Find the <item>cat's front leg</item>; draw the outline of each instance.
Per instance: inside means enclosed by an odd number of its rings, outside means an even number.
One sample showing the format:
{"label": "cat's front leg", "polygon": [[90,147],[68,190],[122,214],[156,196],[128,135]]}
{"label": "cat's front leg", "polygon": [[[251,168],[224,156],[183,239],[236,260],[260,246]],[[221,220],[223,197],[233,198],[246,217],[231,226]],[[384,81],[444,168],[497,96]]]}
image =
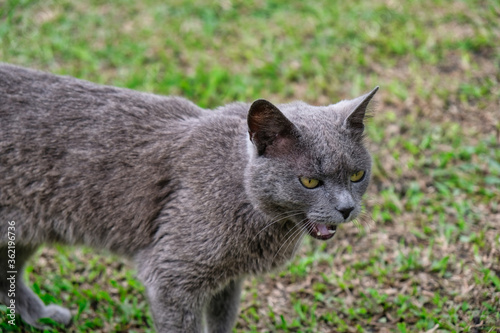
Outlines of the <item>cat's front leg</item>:
{"label": "cat's front leg", "polygon": [[223,289],[217,293],[211,298],[206,307],[206,319],[209,333],[222,333],[231,332],[231,330],[237,317],[241,291],[242,280],[235,280],[237,281],[232,281]]}
{"label": "cat's front leg", "polygon": [[153,318],[155,328],[158,333],[188,333],[204,333],[202,319],[202,305],[197,296],[193,297],[189,294],[183,291],[166,287],[166,288],[155,285],[146,285],[150,308]]}
{"label": "cat's front leg", "polygon": [[146,287],[147,295],[155,327],[158,333],[182,333],[203,333],[203,305],[207,299],[204,294],[200,289],[200,278],[190,262],[182,260],[164,257],[164,252],[153,250],[141,252],[136,258],[138,273],[139,278]]}

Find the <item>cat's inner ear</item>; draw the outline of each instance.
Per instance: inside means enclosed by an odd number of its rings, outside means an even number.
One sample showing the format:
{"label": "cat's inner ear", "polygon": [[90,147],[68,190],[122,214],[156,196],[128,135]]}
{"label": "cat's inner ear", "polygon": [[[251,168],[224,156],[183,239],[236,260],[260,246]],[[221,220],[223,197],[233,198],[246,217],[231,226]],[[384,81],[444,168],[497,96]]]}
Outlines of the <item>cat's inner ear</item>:
{"label": "cat's inner ear", "polygon": [[366,113],[367,108],[371,100],[378,90],[380,88],[377,86],[370,92],[351,101],[353,107],[350,112],[344,120],[343,127],[354,130],[355,132],[362,133],[364,129],[364,121]]}
{"label": "cat's inner ear", "polygon": [[255,101],[251,106],[247,117],[250,139],[257,149],[259,155],[266,153],[269,146],[272,146],[274,153],[285,152],[284,150],[289,147],[292,140],[294,140],[297,132],[295,125],[285,117],[279,109],[271,103],[266,100],[261,99]]}

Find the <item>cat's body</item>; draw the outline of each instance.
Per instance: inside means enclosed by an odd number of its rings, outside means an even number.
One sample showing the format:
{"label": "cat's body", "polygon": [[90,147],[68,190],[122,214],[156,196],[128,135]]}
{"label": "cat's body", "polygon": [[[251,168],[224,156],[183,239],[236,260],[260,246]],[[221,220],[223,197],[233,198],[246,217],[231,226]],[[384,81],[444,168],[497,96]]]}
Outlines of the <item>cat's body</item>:
{"label": "cat's body", "polygon": [[[313,107],[300,102],[279,106],[282,113],[268,102],[258,101],[253,104],[231,104],[216,110],[204,110],[181,98],[170,98],[98,85],[67,77],[62,77],[0,64],[0,302],[8,304],[7,266],[8,222],[15,221],[16,268],[21,272],[23,263],[43,243],[81,244],[106,249],[130,257],[136,262],[139,277],[146,286],[156,328],[160,332],[199,332],[205,327],[211,332],[229,332],[237,314],[241,280],[246,276],[271,270],[291,258],[302,236],[307,233],[323,239],[331,238],[337,224],[351,220],[359,214],[361,197],[368,183],[371,159],[361,144],[362,123],[366,106],[374,93],[327,107]],[[50,317],[68,324],[71,316],[67,310],[53,305],[45,306],[23,283],[17,276],[16,310],[24,320],[35,326],[41,317]],[[300,177],[321,180],[315,188],[305,188]],[[355,182],[349,181],[349,175],[364,170],[364,178]]]}

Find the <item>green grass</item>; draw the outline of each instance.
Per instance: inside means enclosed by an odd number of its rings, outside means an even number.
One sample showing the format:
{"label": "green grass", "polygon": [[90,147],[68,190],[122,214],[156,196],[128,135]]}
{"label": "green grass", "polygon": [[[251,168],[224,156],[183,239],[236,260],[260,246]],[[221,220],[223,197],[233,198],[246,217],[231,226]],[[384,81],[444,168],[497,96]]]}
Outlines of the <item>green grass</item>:
{"label": "green grass", "polygon": [[[214,107],[237,100],[250,101],[263,97],[277,103],[301,99],[313,104],[326,104],[357,96],[380,84],[379,103],[367,128],[369,145],[374,154],[374,172],[364,215],[357,225],[343,225],[333,241],[325,243],[307,239],[298,256],[282,271],[247,281],[235,332],[426,332],[495,332],[500,330],[500,48],[498,41],[500,4],[497,0],[429,1],[255,1],[114,1],[49,1],[8,0],[0,3],[0,60],[101,83],[146,91],[184,96],[204,107]],[[44,302],[62,304],[72,310],[76,332],[149,332],[154,330],[142,287],[135,279],[131,266],[121,259],[84,249],[62,248],[41,250],[28,267],[28,281]],[[0,306],[0,332],[13,330],[5,322],[5,306]],[[18,320],[15,331],[35,331]]]}

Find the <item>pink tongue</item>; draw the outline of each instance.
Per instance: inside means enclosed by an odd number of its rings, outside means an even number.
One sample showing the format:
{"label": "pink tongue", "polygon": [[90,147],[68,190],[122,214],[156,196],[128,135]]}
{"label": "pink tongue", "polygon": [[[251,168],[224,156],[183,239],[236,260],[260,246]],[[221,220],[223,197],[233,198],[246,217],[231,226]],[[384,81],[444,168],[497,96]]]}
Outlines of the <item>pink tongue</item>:
{"label": "pink tongue", "polygon": [[325,224],[316,224],[316,227],[320,234],[323,235],[329,235],[329,232]]}

